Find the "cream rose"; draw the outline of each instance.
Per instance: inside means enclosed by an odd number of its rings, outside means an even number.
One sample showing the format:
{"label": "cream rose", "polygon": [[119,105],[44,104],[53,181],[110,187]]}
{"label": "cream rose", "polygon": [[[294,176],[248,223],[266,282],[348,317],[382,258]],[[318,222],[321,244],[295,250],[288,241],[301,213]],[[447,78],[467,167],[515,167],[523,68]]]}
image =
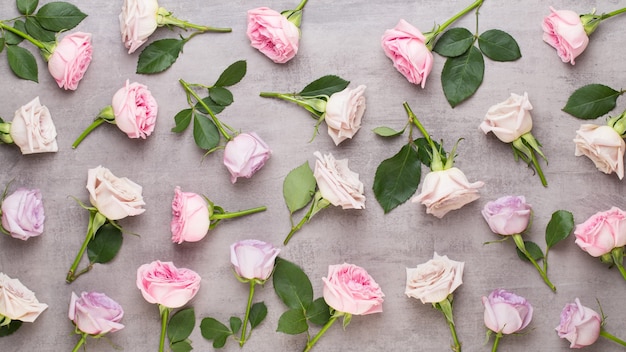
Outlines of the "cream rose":
{"label": "cream rose", "polygon": [[22,154],[27,154],[49,152],[58,152],[58,147],[56,139],[57,133],[48,108],[40,103],[39,97],[37,97],[17,110],[11,123],[10,135],[16,145],[20,147]]}
{"label": "cream rose", "polygon": [[157,0],[124,0],[122,11],[119,16],[120,28],[123,43],[128,50],[128,53],[131,54],[146,42],[150,36],[158,28],[157,19],[157,14],[159,7]]}
{"label": "cream rose", "polygon": [[89,192],[92,205],[97,208],[100,213],[110,220],[118,220],[130,216],[134,216],[142,213],[146,210],[141,208],[145,203],[142,196],[142,187],[125,177],[119,178],[112,174],[110,170],[101,166],[88,170],[88,179],[86,188]]}
{"label": "cream rose", "polygon": [[462,278],[464,266],[464,262],[459,262],[451,260],[446,256],[439,256],[435,251],[433,259],[427,262],[419,265],[415,268],[406,268],[407,278],[405,293],[408,297],[420,299],[422,303],[435,303],[442,302],[462,284]]}
{"label": "cream rose", "polygon": [[326,106],[324,118],[328,127],[328,133],[336,145],[338,145],[347,138],[352,138],[361,127],[361,122],[366,106],[366,101],[364,94],[366,87],[365,85],[360,85],[354,89],[346,88],[342,91],[332,94],[329,99]]}
{"label": "cream rose", "polygon": [[523,135],[531,131],[532,127],[532,118],[529,111],[533,109],[529,101],[527,93],[522,96],[512,93],[506,101],[490,107],[483,121],[479,127],[486,134],[492,131],[501,142],[510,143],[519,138]]}
{"label": "cream rose", "polygon": [[575,156],[585,155],[594,162],[595,166],[601,171],[607,174],[615,172],[621,180],[624,175],[624,153],[626,149],[626,144],[620,135],[612,128],[606,125],[601,126],[590,124],[582,124],[576,132],[576,136],[573,141],[576,145]]}
{"label": "cream rose", "polygon": [[13,320],[18,320],[24,322],[34,322],[37,318],[48,306],[38,301],[33,292],[26,287],[17,279],[13,279],[5,274],[0,272],[0,318],[3,317]]}
{"label": "cream rose", "polygon": [[317,158],[315,166],[314,175],[322,197],[335,206],[340,206],[344,209],[363,209],[365,206],[364,185],[359,179],[359,175],[348,168],[348,159],[336,160],[330,153],[323,156],[318,152],[313,153]]}

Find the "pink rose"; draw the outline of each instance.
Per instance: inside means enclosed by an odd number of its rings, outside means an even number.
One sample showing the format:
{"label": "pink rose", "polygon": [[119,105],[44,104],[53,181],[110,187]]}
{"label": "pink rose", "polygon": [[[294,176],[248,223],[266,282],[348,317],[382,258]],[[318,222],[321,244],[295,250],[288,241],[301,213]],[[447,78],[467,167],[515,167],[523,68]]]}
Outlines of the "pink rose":
{"label": "pink rose", "polygon": [[124,0],[122,11],[119,16],[120,28],[123,43],[128,50],[128,53],[131,54],[147,41],[149,37],[158,27],[157,20],[157,12],[159,8],[157,0]]}
{"label": "pink rose", "polygon": [[142,187],[125,177],[119,178],[112,174],[110,170],[99,165],[98,167],[88,170],[88,178],[86,187],[90,195],[90,201],[93,206],[97,208],[100,213],[110,220],[118,220],[130,216],[134,216],[143,213],[146,209],[141,208],[145,203],[142,196]]}
{"label": "pink rose", "polygon": [[359,180],[359,175],[348,168],[348,159],[336,160],[330,153],[323,156],[318,152],[313,153],[317,158],[314,171],[314,176],[317,182],[317,185],[323,198],[327,200],[335,206],[340,206],[344,209],[361,209],[365,208],[364,184]]}
{"label": "pink rose", "polygon": [[144,299],[150,303],[161,305],[168,308],[177,308],[181,307],[190,301],[198,292],[200,285],[201,277],[195,272],[189,269],[175,267],[172,262],[162,262],[157,260],[149,264],[145,264],[139,267],[137,271],[137,279],[136,283],[141,292]]}
{"label": "pink rose", "polygon": [[202,196],[195,193],[181,191],[180,187],[175,187],[175,195],[172,204],[172,216],[171,225],[172,241],[179,244],[183,242],[197,242],[204,238],[208,232],[210,227],[210,213],[207,201]]}
{"label": "pink rose", "polygon": [[156,101],[145,85],[136,82],[130,83],[128,79],[125,86],[117,91],[113,97],[112,102],[112,106],[116,124],[118,128],[127,134],[129,138],[140,138],[144,139],[153,132],[157,118],[158,106]]}
{"label": "pink rose", "polygon": [[352,138],[361,127],[361,121],[366,107],[364,93],[367,86],[360,85],[355,89],[345,88],[343,91],[332,94],[327,101],[324,117],[328,127],[328,133],[336,145],[338,145],[347,138]]}
{"label": "pink rose", "polygon": [[4,199],[1,204],[2,228],[14,238],[25,240],[42,234],[44,229],[44,211],[41,193],[39,189],[30,190],[25,188],[20,188]]}
{"label": "pink rose", "polygon": [[58,147],[56,139],[57,135],[56,129],[49,110],[45,105],[41,105],[38,96],[31,101],[17,110],[11,123],[9,132],[12,140],[20,149],[23,154],[27,154],[49,152],[58,152]]}
{"label": "pink rose", "polygon": [[415,203],[420,202],[427,207],[426,212],[435,216],[441,218],[450,211],[459,209],[465,205],[476,200],[480,197],[478,191],[484,184],[481,180],[470,184],[464,173],[456,167],[438,171],[432,171],[427,174],[423,182],[421,193],[412,198],[411,202]]}
{"label": "pink rose", "polygon": [[68,316],[73,322],[78,330],[91,335],[101,335],[120,330],[125,326],[119,323],[125,313],[122,308],[118,303],[102,293],[94,292],[82,292],[80,297],[72,292]]}
{"label": "pink rose", "polygon": [[260,169],[262,168],[271,155],[271,151],[266,143],[255,133],[241,133],[227,143],[224,152],[223,162],[231,174],[231,182],[234,184],[239,177],[249,178]]}
{"label": "pink rose", "polygon": [[486,134],[493,131],[497,138],[506,143],[511,143],[525,134],[531,131],[532,127],[532,118],[529,111],[533,109],[529,101],[527,93],[522,96],[512,93],[506,101],[490,107],[483,121],[480,125],[480,129]]}
{"label": "pink rose", "polygon": [[521,234],[527,228],[530,221],[532,206],[526,203],[525,197],[521,196],[506,196],[500,198],[495,201],[488,202],[484,207],[482,211],[483,216],[492,231],[497,234],[506,236],[507,235]]}
{"label": "pink rose", "polygon": [[266,7],[261,7],[248,11],[248,16],[247,35],[251,42],[251,46],[259,51],[276,63],[285,63],[292,59],[297,54],[300,36],[300,31],[298,27],[278,12]]}
{"label": "pink rose", "polygon": [[576,238],[575,242],[582,250],[587,252],[594,257],[598,257],[608,253],[615,248],[626,246],[626,212],[616,207],[612,207],[610,210],[596,213],[581,224],[576,225],[574,232]]}
{"label": "pink rose", "polygon": [[235,271],[239,277],[248,280],[258,280],[264,282],[271,276],[275,265],[275,260],[281,250],[272,245],[262,241],[250,239],[236,242],[230,246],[231,262],[234,267]]}
{"label": "pink rose", "polygon": [[543,37],[544,41],[557,50],[558,55],[563,62],[569,62],[573,65],[575,64],[574,59],[580,55],[586,48],[589,42],[589,39],[581,20],[580,15],[572,11],[566,10],[556,10],[550,7],[552,13],[543,19],[542,28],[544,32]]}
{"label": "pink rose", "polygon": [[607,174],[615,172],[621,180],[624,175],[624,153],[626,149],[626,144],[621,136],[613,128],[606,125],[601,126],[590,124],[582,124],[574,139],[576,145],[575,156],[579,156],[584,155],[593,161],[598,170]]}
{"label": "pink rose", "polygon": [[529,324],[532,319],[533,308],[529,302],[524,298],[506,290],[502,289],[496,289],[490,293],[487,297],[482,296],[482,301],[485,308],[484,315],[484,322],[487,328],[497,333],[508,334],[515,333],[523,329]]}
{"label": "pink rose", "polygon": [[602,318],[598,313],[591,309],[582,305],[577,297],[574,302],[566,304],[561,313],[560,324],[556,328],[559,337],[566,339],[571,343],[569,348],[580,348],[591,345],[599,338],[602,325]]}
{"label": "pink rose", "polygon": [[38,301],[33,292],[26,287],[17,279],[13,279],[0,272],[0,315],[11,320],[18,320],[24,322],[34,322],[37,318],[48,306]]}
{"label": "pink rose", "polygon": [[92,59],[92,53],[91,34],[87,33],[77,32],[65,36],[57,45],[52,54],[48,60],[48,68],[50,73],[56,81],[59,87],[68,90],[76,90],[80,81],[83,77]]}
{"label": "pink rose", "polygon": [[435,251],[433,259],[427,262],[419,265],[415,268],[406,268],[407,277],[405,293],[408,297],[420,299],[422,303],[435,303],[442,302],[462,284],[462,278],[464,266],[464,262],[459,262],[451,260],[446,256],[439,256]]}
{"label": "pink rose", "polygon": [[426,45],[424,35],[416,28],[404,20],[402,18],[393,29],[386,30],[382,38],[382,46],[386,56],[392,60],[394,66],[410,83],[419,84],[424,88],[426,80],[432,69],[433,63],[433,55],[430,49]]}
{"label": "pink rose", "polygon": [[329,265],[328,277],[322,278],[324,284],[323,291],[323,296],[326,303],[336,311],[354,315],[363,315],[382,312],[382,306],[384,295],[380,287],[368,273],[366,270],[356,265],[344,263],[339,265]]}

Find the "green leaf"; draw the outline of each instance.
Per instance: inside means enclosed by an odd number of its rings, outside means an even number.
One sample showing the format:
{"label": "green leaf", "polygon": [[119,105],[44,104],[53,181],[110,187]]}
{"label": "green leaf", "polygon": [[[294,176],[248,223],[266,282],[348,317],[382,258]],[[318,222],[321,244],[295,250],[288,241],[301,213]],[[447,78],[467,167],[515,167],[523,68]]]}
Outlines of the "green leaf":
{"label": "green leaf", "polygon": [[417,189],[421,176],[421,164],[418,158],[418,153],[412,146],[407,144],[394,156],[381,162],[376,171],[373,186],[374,195],[386,214],[387,213],[403,203],[413,195]]}
{"label": "green leaf", "polygon": [[290,213],[292,213],[304,207],[311,201],[317,185],[316,180],[310,167],[307,161],[305,163],[290,171],[283,181],[283,196]]}
{"label": "green leaf", "polygon": [[4,49],[5,43],[5,39],[2,37],[0,37],[0,54]]}
{"label": "green leaf", "polygon": [[321,95],[325,95],[330,96],[335,93],[344,90],[348,86],[350,82],[343,79],[337,76],[333,75],[328,75],[320,78],[310,83],[298,94],[301,96],[308,97]]}
{"label": "green leaf", "polygon": [[189,125],[193,116],[193,109],[189,108],[190,109],[186,109],[182,110],[176,114],[174,118],[175,120],[175,127],[171,129],[171,132],[179,133],[184,131]]}
{"label": "green leaf", "polygon": [[171,352],[188,352],[192,350],[193,350],[193,348],[190,343],[191,342],[185,341],[178,341],[178,342],[171,344],[170,345]]}
{"label": "green leaf", "polygon": [[239,318],[234,316],[229,319],[229,322],[232,334],[237,334],[240,329],[242,325],[242,320]]}
{"label": "green leaf", "polygon": [[599,84],[589,84],[577,89],[569,98],[565,106],[562,110],[580,119],[593,119],[603,115],[615,108],[617,99],[623,93],[615,90],[605,85]]}
{"label": "green leaf", "polygon": [[[417,148],[417,153],[419,161],[423,164],[429,166],[432,162],[432,151],[431,147],[426,138],[422,137],[413,141]],[[446,152],[439,143],[433,141],[436,147],[440,154],[443,158],[443,162],[445,165],[446,159],[444,156]]]}
{"label": "green leaf", "polygon": [[234,100],[233,95],[228,89],[221,87],[217,86],[209,88],[209,94],[212,100],[217,104],[223,106],[227,106],[233,103]]}
{"label": "green leaf", "polygon": [[151,74],[161,72],[170,67],[177,59],[184,46],[185,42],[184,40],[172,39],[162,39],[150,43],[139,55],[136,73],[143,74]]}
{"label": "green leaf", "polygon": [[87,252],[90,263],[106,263],[112,260],[117,254],[122,246],[123,238],[122,231],[118,228],[109,223],[107,223],[98,229],[93,239],[88,243]]}
{"label": "green leaf", "polygon": [[[540,247],[535,243],[531,241],[524,241],[525,247],[528,252],[532,258],[536,261],[540,260],[544,258],[544,255]],[[516,251],[520,259],[530,262],[528,258],[516,247]]]}
{"label": "green leaf", "polygon": [[459,56],[466,52],[472,45],[474,41],[473,34],[468,30],[464,28],[453,28],[441,34],[442,35],[437,41],[433,51],[445,57],[454,57]]}
{"label": "green leaf", "polygon": [[[226,106],[221,105],[216,103],[210,96],[208,96],[204,98],[201,101],[209,107],[215,116],[224,110]],[[199,103],[196,103],[195,108],[195,109],[204,114],[208,115],[208,111]]]}
{"label": "green leaf", "polygon": [[10,68],[15,75],[23,79],[30,80],[38,83],[38,69],[35,57],[27,50],[16,45],[9,45],[7,48],[7,56]]}
{"label": "green leaf", "polygon": [[300,334],[307,331],[308,327],[307,320],[302,309],[290,309],[283,313],[280,317],[278,323],[277,331],[292,335]]}
{"label": "green leaf", "polygon": [[7,325],[1,326],[0,329],[0,337],[4,337],[10,335],[20,328],[22,324],[22,321],[18,320],[11,320],[11,322]]}
{"label": "green leaf", "polygon": [[78,25],[87,15],[81,12],[76,6],[66,2],[51,2],[42,6],[37,12],[35,16],[43,28],[54,32],[58,32],[71,29]]}
{"label": "green leaf", "polygon": [[253,304],[250,311],[249,320],[251,328],[252,329],[253,329],[257,326],[264,320],[267,315],[267,308],[264,302],[258,302],[254,304]]}
{"label": "green leaf", "polygon": [[23,15],[28,15],[33,14],[38,5],[38,0],[17,0],[17,7],[19,12]]}
{"label": "green leaf", "polygon": [[27,33],[36,39],[43,42],[54,42],[56,39],[56,33],[45,29],[37,22],[36,18],[32,17],[27,17],[26,19],[25,26]]}
{"label": "green leaf", "polygon": [[206,150],[210,150],[214,148],[219,145],[220,139],[220,134],[218,129],[212,121],[211,119],[204,116],[198,114],[194,114],[194,125],[193,132],[195,143],[201,148]]}
{"label": "green leaf", "polygon": [[373,132],[378,135],[384,137],[392,137],[401,135],[404,133],[404,129],[397,131],[391,128],[384,126],[380,126],[382,127],[377,127],[373,129]]}
{"label": "green leaf", "polygon": [[517,42],[511,35],[503,31],[495,29],[487,30],[479,36],[478,41],[479,47],[483,54],[492,60],[501,62],[508,61],[514,61],[522,57],[521,52]]}
{"label": "green leaf", "polygon": [[447,59],[444,65],[441,78],[443,91],[451,107],[454,107],[474,94],[482,82],[484,74],[484,60],[482,54],[476,47],[472,46],[465,54],[457,57]]}
{"label": "green leaf", "polygon": [[552,215],[551,219],[546,228],[546,243],[548,248],[552,247],[559,242],[564,239],[568,237],[574,228],[574,220],[573,215],[571,212],[564,210],[556,210]]}
{"label": "green leaf", "polygon": [[207,317],[202,320],[200,326],[201,334],[205,339],[209,340],[213,340],[213,348],[220,348],[224,346],[228,337],[232,335],[231,330],[223,324],[213,318]]}
{"label": "green leaf", "polygon": [[317,325],[323,325],[327,323],[330,319],[331,315],[330,313],[330,309],[328,305],[325,301],[323,297],[320,297],[312,302],[307,308],[306,313],[306,318],[313,323]]}
{"label": "green leaf", "polygon": [[308,308],[313,300],[313,291],[311,283],[308,277],[300,267],[293,263],[281,258],[277,258],[273,278],[273,282],[274,290],[282,301],[290,308],[303,311],[307,306]]}
{"label": "green leaf", "polygon": [[170,319],[168,323],[167,330],[167,335],[169,340],[172,344],[186,340],[191,334],[194,328],[195,324],[195,313],[193,308],[188,308],[186,309],[180,310],[173,315]]}
{"label": "green leaf", "polygon": [[[3,30],[5,40],[7,45],[15,45],[20,43],[25,39],[7,30]],[[17,20],[14,23],[13,27],[18,30],[22,32],[26,32],[25,24],[23,21]]]}
{"label": "green leaf", "polygon": [[232,64],[224,70],[214,85],[220,87],[231,86],[241,81],[245,75],[247,68],[247,64],[245,60],[241,60]]}

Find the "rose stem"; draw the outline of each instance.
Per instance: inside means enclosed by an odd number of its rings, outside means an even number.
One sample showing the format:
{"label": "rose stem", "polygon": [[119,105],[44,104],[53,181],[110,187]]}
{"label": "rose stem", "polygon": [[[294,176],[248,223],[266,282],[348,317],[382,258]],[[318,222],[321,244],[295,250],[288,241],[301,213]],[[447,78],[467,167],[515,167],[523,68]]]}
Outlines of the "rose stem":
{"label": "rose stem", "polygon": [[157,13],[159,19],[157,23],[161,26],[166,25],[173,25],[185,29],[192,28],[204,32],[210,31],[213,32],[232,32],[232,28],[225,28],[205,26],[194,24],[177,18],[173,16],[169,11],[162,7],[160,7]]}
{"label": "rose stem", "polygon": [[306,346],[303,352],[309,352],[321,337],[334,323],[338,318],[340,316],[332,316],[329,320],[315,336],[311,340],[307,342]]}
{"label": "rose stem", "polygon": [[75,346],[72,351],[73,352],[77,352],[82,345],[86,342],[87,334],[83,332],[80,339]]}
{"label": "rose stem", "polygon": [[253,208],[245,210],[234,212],[227,212],[220,214],[215,214],[211,215],[211,220],[222,219],[227,219],[239,217],[264,211],[268,208],[265,206],[261,206],[259,207]]}
{"label": "rose stem", "polygon": [[615,251],[611,251],[611,254],[614,262],[621,274],[624,279],[626,280],[626,270],[623,265],[622,260],[624,259]]}
{"label": "rose stem", "polygon": [[437,28],[436,32],[434,32],[438,34],[442,32],[450,25],[461,17],[463,16],[475,8],[476,8],[483,4],[483,0],[476,0],[476,1],[455,15],[446,21],[441,25]]}
{"label": "rose stem", "polygon": [[620,14],[626,12],[626,8],[622,8],[603,15],[602,16],[603,19],[606,19]]}
{"label": "rose stem", "polygon": [[550,281],[547,276],[547,273],[543,271],[534,259],[526,249],[522,238],[520,234],[516,234],[512,236],[518,249],[524,254],[535,267],[537,269],[544,281],[550,288],[554,292],[556,292],[556,288]]}
{"label": "rose stem", "polygon": [[298,11],[302,10],[308,1],[309,0],[302,0],[298,6],[294,9],[294,11]]}
{"label": "rose stem", "polygon": [[0,21],[0,28],[6,29],[7,30],[27,40],[37,47],[42,50],[47,50],[48,48],[42,43],[31,36],[10,26],[7,25]]}
{"label": "rose stem", "polygon": [[547,181],[540,166],[533,150],[531,148],[532,161],[533,165],[534,165],[539,177],[540,177],[541,182],[544,187],[547,187]]}
{"label": "rose stem", "polygon": [[306,214],[296,226],[291,228],[290,232],[282,244],[287,245],[291,238],[295,233],[296,232],[301,229],[301,228],[310,218],[315,206],[315,202],[312,202],[312,204],[309,210]]}
{"label": "rose stem", "polygon": [[88,128],[81,133],[81,134],[75,141],[72,145],[72,148],[76,148],[84,139],[88,135],[96,128],[105,122],[105,120],[101,118],[96,118],[91,124]]}
{"label": "rose stem", "polygon": [[168,319],[169,318],[170,308],[164,306],[160,304],[159,305],[160,312],[161,318],[161,331],[160,335],[159,352],[163,352],[164,350],[165,338]]}
{"label": "rose stem", "polygon": [[244,319],[243,324],[241,335],[239,342],[240,348],[241,346],[242,348],[246,341],[246,335],[247,325],[249,318],[252,301],[254,295],[255,287],[255,280],[250,280],[249,282],[250,284],[248,301]]}
{"label": "rose stem", "polygon": [[498,347],[499,342],[502,336],[503,336],[501,332],[498,332],[496,335],[491,352],[496,352]]}
{"label": "rose stem", "polygon": [[624,341],[607,332],[606,330],[602,329],[601,328],[600,335],[614,342],[626,347],[626,341]]}
{"label": "rose stem", "polygon": [[[70,283],[74,281],[78,276],[74,274],[86,249],[93,236],[95,232],[93,224],[95,219],[100,213],[96,212],[90,212],[90,217],[89,221],[88,230],[85,239],[70,268],[66,277],[66,283]],[[102,219],[98,219],[99,223]],[[102,225],[100,224],[98,228]]]}
{"label": "rose stem", "polygon": [[217,118],[210,108],[204,102],[191,88],[188,83],[181,79],[179,81],[186,91],[190,93],[204,109],[208,112],[216,126],[222,135],[229,141],[233,138],[232,136],[225,131],[221,123]]}

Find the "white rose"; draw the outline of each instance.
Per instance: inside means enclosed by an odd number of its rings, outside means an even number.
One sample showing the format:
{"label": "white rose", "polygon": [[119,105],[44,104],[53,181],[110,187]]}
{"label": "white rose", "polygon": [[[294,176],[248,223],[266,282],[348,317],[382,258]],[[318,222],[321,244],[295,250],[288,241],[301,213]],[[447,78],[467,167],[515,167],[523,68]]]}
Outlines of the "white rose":
{"label": "white rose", "polygon": [[533,109],[529,101],[527,93],[522,96],[512,93],[510,97],[505,101],[489,108],[484,120],[479,127],[484,133],[493,132],[502,142],[509,143],[517,139],[521,136],[531,131],[532,127],[532,118],[529,111]]}
{"label": "white rose", "polygon": [[20,147],[22,154],[27,154],[49,152],[54,152],[58,151],[56,139],[57,133],[49,111],[47,107],[40,104],[39,97],[37,97],[16,111],[13,121],[11,122],[10,135],[16,145]]}
{"label": "white rose", "polygon": [[366,100],[363,94],[365,93],[366,85],[360,85],[355,89],[345,88],[343,91],[332,94],[329,99],[326,106],[324,118],[328,127],[328,133],[336,145],[338,145],[347,138],[352,138],[361,127],[361,122],[366,106]]}
{"label": "white rose", "polygon": [[12,279],[0,271],[0,317],[3,316],[11,320],[17,320],[25,322],[34,322],[36,319],[48,306],[38,301],[33,292],[26,287],[17,279]]}
{"label": "white rose", "polygon": [[624,175],[624,156],[626,144],[621,136],[612,128],[606,125],[601,126],[590,124],[582,124],[576,132],[576,136],[573,141],[576,143],[575,155],[578,156],[584,155],[591,159],[599,170],[607,174],[615,172],[621,180]]}
{"label": "white rose", "polygon": [[351,171],[348,167],[348,159],[336,160],[331,154],[323,155],[318,152],[313,153],[318,159],[315,164],[314,175],[322,197],[335,206],[340,206],[344,209],[364,209],[365,197],[363,193],[364,189],[363,183],[359,179],[359,175]]}
{"label": "white rose", "polygon": [[157,14],[159,7],[157,0],[124,0],[122,11],[119,16],[121,34],[125,47],[129,49],[128,54],[132,53],[147,41],[149,37],[157,28]]}
{"label": "white rose", "polygon": [[435,251],[433,259],[425,263],[420,264],[415,268],[406,268],[407,278],[405,293],[408,297],[420,299],[422,303],[437,303],[444,300],[462,284],[462,278],[464,266],[464,262],[459,262],[451,260],[446,256],[439,256]]}
{"label": "white rose", "polygon": [[127,178],[119,178],[112,174],[110,170],[101,166],[88,170],[88,179],[86,187],[90,194],[90,200],[93,206],[97,208],[100,213],[110,220],[118,220],[130,216],[134,216],[142,213],[146,210],[141,208],[145,203],[142,197],[142,187]]}

